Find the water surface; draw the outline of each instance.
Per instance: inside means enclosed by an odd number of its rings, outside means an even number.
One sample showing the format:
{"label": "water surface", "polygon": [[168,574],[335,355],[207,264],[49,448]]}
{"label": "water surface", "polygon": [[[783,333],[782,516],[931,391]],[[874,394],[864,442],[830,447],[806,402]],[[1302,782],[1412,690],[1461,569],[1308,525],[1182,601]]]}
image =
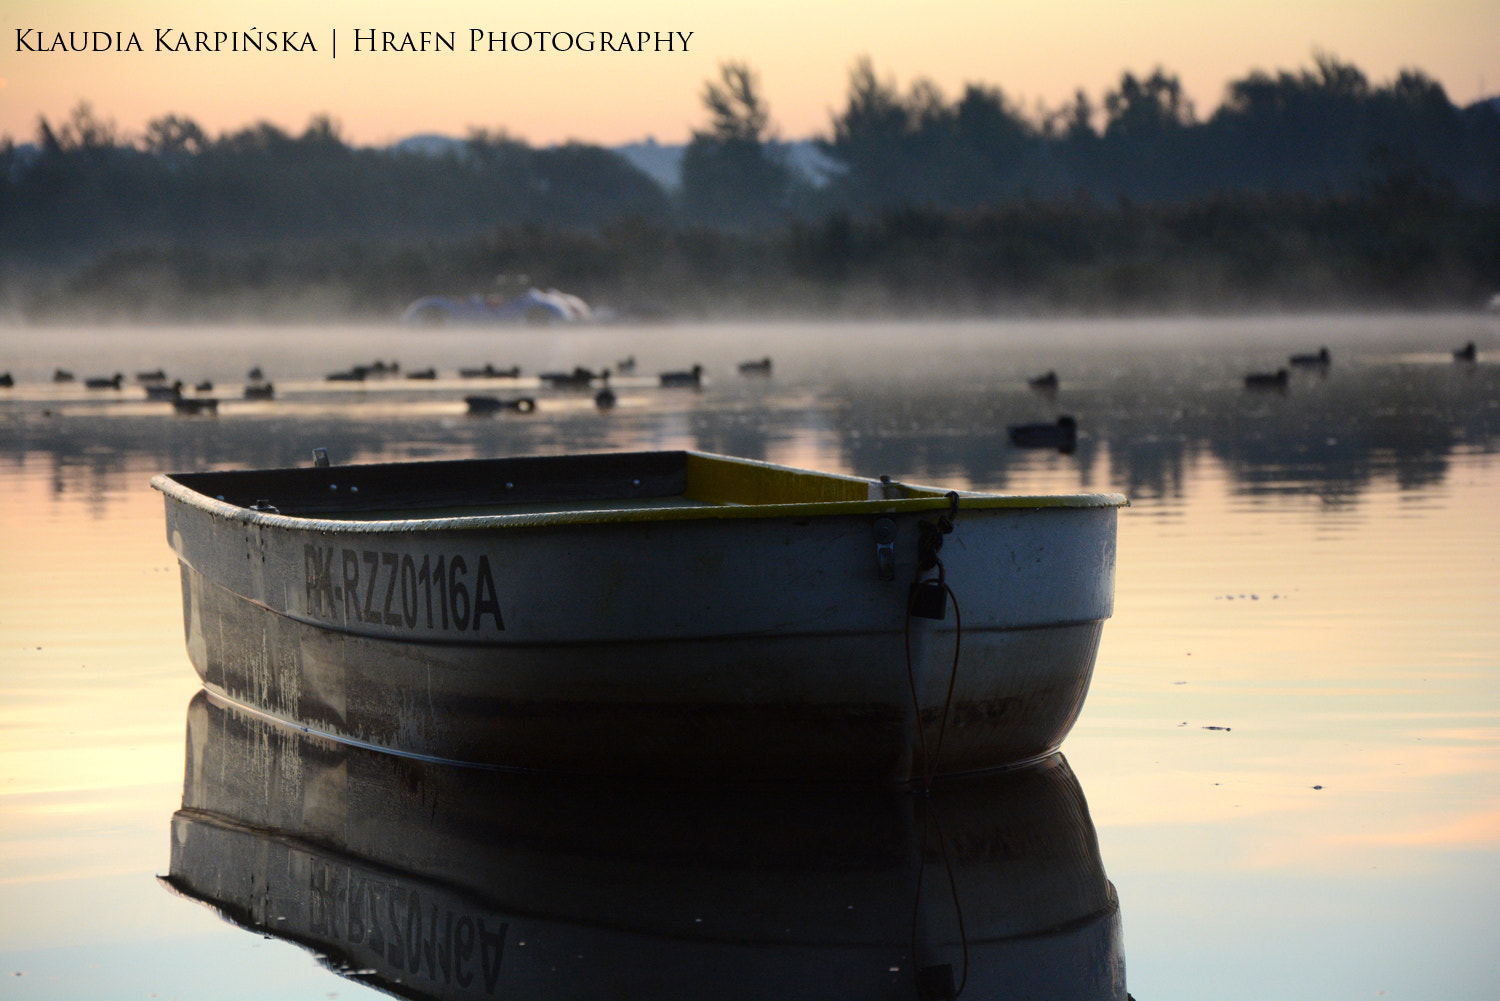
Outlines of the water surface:
{"label": "water surface", "polygon": [[[1500,612],[1500,330],[1482,316],[1382,316],[1228,320],[720,325],[521,332],[336,329],[7,329],[0,332],[0,364],[18,383],[0,397],[0,973],[14,998],[377,996],[294,945],[249,932],[162,887],[185,785],[195,679],[183,648],[179,581],[149,477],[163,470],[302,464],[321,446],[338,462],[689,447],[842,472],[977,489],[1123,491],[1116,600],[1083,716],[1061,750],[1085,808],[1077,829],[1117,893],[1120,940],[1134,998],[1490,998],[1500,977]],[[740,877],[670,897],[722,929],[768,910],[831,906],[840,894],[787,899]],[[612,377],[619,404],[601,412],[587,393],[455,376],[458,366],[519,364],[524,372],[617,365],[634,355],[636,372]],[[130,385],[133,373],[159,367],[188,382],[214,381],[218,415],[185,418]],[[1075,414],[1083,434],[1072,454],[1010,448],[1006,425]],[[661,932],[678,915],[614,896],[607,925],[690,945],[702,931]],[[439,369],[439,380],[327,384],[325,374],[379,359]],[[1284,391],[1247,392],[1242,377],[1327,344],[1332,366],[1293,372]],[[575,884],[538,878],[519,899],[587,924]],[[536,413],[467,418],[464,393],[535,396]],[[916,996],[898,957],[856,954],[884,964],[857,996]],[[660,859],[597,857],[594,882],[629,886]],[[804,952],[772,948],[754,967],[768,976],[818,967]],[[659,389],[654,374],[700,362],[709,374],[701,391]],[[125,374],[121,392],[51,382],[59,366],[84,376]],[[240,398],[251,365],[276,383],[275,401]],[[723,825],[724,852],[695,867],[757,857]],[[771,355],[771,378],[741,378],[734,363]],[[1031,390],[1026,379],[1051,369],[1060,375],[1055,395]],[[602,978],[630,950],[575,967]],[[1451,348],[1478,340],[1478,364],[1455,364]],[[963,996],[995,996],[977,969]],[[839,892],[873,909],[870,886]],[[797,870],[783,843],[771,869]],[[590,821],[580,810],[544,839]]]}

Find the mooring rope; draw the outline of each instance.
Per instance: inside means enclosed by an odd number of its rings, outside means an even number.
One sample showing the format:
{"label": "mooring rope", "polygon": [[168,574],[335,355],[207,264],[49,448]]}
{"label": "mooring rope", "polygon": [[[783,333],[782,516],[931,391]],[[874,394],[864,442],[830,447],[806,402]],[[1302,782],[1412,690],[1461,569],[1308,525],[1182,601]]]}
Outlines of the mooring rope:
{"label": "mooring rope", "polygon": [[[945,568],[936,554],[943,536],[952,531],[952,517],[957,513],[958,495],[950,492],[951,513],[924,535],[924,547],[919,556],[918,577],[924,570],[937,569],[936,587],[941,588],[944,602],[951,602],[955,619],[953,652],[947,689],[934,746],[929,755],[911,647],[912,602],[908,602],[904,625],[905,660],[922,762],[921,810],[922,826],[912,921],[911,958],[920,1001],[955,1001],[964,992],[969,968],[969,954],[966,928],[955,875],[944,835],[931,799],[931,791],[950,717],[961,650],[962,619],[956,595],[945,579]],[[929,827],[936,835],[947,877],[961,944],[962,966],[959,981],[951,991],[944,983],[941,995],[934,993],[935,985],[925,982],[918,956],[917,932],[920,923],[923,880],[928,842]],[[951,969],[943,978],[951,984]],[[913,584],[914,591],[923,582],[919,580]]]}
{"label": "mooring rope", "polygon": [[[947,876],[957,922],[962,953],[962,971],[958,985],[952,994],[945,995],[940,1001],[954,1001],[962,994],[967,978],[969,964],[967,935],[955,877],[940,823],[934,811],[930,793],[950,715],[961,647],[961,615],[956,598],[950,586],[943,583],[946,599],[952,602],[955,618],[955,642],[946,697],[940,718],[937,738],[932,754],[928,753],[920,701],[916,683],[910,643],[912,616],[909,609],[905,621],[905,637],[907,672],[923,763],[921,844],[918,856],[917,884],[913,908],[911,957],[915,976],[919,978],[919,995],[921,991],[921,969],[918,962],[917,939],[929,826],[935,831]],[[922,1001],[939,1001],[937,997]]]}
{"label": "mooring rope", "polygon": [[[918,981],[919,1001],[954,1001],[963,994],[969,969],[969,952],[966,927],[954,872],[942,826],[928,789],[924,789],[921,798],[922,826],[919,851],[917,857],[917,878],[912,917],[911,956],[914,975]],[[935,834],[946,873],[958,931],[961,950],[961,974],[951,994],[945,992],[941,998],[924,996],[922,992],[922,968],[919,964],[917,934],[920,924],[922,895],[929,829]]]}
{"label": "mooring rope", "polygon": [[[932,754],[928,755],[920,697],[918,693],[911,647],[911,623],[913,616],[909,607],[905,616],[904,637],[906,666],[920,748],[923,760],[923,783],[924,791],[930,790],[950,715],[960,656],[962,631],[961,616],[957,599],[950,585],[943,582],[941,586],[945,594],[945,600],[951,601],[955,618],[954,645],[946,696],[940,719],[936,743]],[[941,571],[941,561],[937,565]]]}

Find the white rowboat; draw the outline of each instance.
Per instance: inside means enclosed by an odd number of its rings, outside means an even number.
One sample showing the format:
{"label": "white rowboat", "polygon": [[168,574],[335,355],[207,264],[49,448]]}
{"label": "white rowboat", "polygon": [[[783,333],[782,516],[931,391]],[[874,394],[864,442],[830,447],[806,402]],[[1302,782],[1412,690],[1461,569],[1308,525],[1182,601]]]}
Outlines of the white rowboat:
{"label": "white rowboat", "polygon": [[675,451],[162,474],[152,484],[166,496],[167,535],[181,565],[187,650],[208,691],[292,725],[383,750],[500,767],[594,773],[910,781],[1025,762],[1057,749],[1083,706],[1104,621],[1112,612],[1118,494],[1016,496],[963,492],[807,471],[690,451]]}

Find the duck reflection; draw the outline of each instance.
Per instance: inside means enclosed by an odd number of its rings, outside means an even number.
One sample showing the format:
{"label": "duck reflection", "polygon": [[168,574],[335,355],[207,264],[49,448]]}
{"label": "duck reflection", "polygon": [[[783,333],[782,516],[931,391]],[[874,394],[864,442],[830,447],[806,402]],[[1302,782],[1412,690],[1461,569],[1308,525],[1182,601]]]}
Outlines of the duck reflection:
{"label": "duck reflection", "polygon": [[201,692],[189,705],[183,806],[172,818],[169,887],[248,930],[304,945],[335,973],[410,998],[777,997],[1126,999],[1119,910],[1078,783],[1060,754],[1015,771],[940,784],[928,794],[883,787],[586,785],[417,760],[334,742],[257,717]]}

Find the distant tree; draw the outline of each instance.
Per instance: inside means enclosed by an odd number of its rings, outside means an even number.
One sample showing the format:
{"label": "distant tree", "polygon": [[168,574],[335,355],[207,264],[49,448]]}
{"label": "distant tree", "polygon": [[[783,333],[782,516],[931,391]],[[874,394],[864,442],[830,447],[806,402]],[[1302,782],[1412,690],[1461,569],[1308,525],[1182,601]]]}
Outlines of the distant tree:
{"label": "distant tree", "polygon": [[97,153],[115,148],[118,143],[118,132],[114,122],[97,116],[88,102],[80,101],[61,124],[54,128],[43,115],[38,117],[37,144],[47,153]]}
{"label": "distant tree", "polygon": [[695,132],[695,136],[725,141],[761,142],[765,138],[769,124],[769,111],[759,91],[758,78],[747,65],[732,62],[721,65],[721,81],[706,81],[702,99],[712,116],[710,128],[707,132]]}
{"label": "distant tree", "polygon": [[833,119],[833,136],[821,144],[824,152],[847,168],[833,184],[830,199],[839,209],[867,219],[890,207],[973,208],[992,205],[1049,183],[1041,173],[1042,133],[1000,89],[970,82],[956,101],[950,102],[930,80],[917,79],[903,96],[892,82],[879,79],[868,57],[860,59],[851,72],[846,108]]}
{"label": "distant tree", "polygon": [[84,151],[109,149],[119,145],[119,134],[114,122],[97,116],[88,102],[78,102],[59,132],[59,140],[63,148]]}
{"label": "distant tree", "polygon": [[1040,133],[1010,101],[1001,89],[970,84],[952,109],[951,119],[956,150],[951,190],[954,206],[987,206],[1018,193],[1031,183],[1029,164],[1038,146]]}
{"label": "distant tree", "polygon": [[1049,138],[1066,141],[1081,137],[1095,138],[1094,121],[1097,111],[1087,94],[1081,89],[1076,91],[1073,100],[1056,111],[1045,116],[1044,128]]}
{"label": "distant tree", "polygon": [[1101,164],[1100,149],[1103,140],[1094,125],[1100,111],[1082,89],[1076,91],[1072,100],[1054,111],[1043,111],[1041,125],[1043,154],[1050,169],[1051,191],[1055,194],[1079,195],[1096,190]]}
{"label": "distant tree", "polygon": [[1104,131],[1105,138],[1155,139],[1173,131],[1191,126],[1194,121],[1193,105],[1184,93],[1179,79],[1158,67],[1149,77],[1139,80],[1129,72],[1125,73],[1118,88],[1106,94],[1104,105],[1107,120]]}
{"label": "distant tree", "polygon": [[208,137],[199,125],[190,119],[172,113],[149,120],[140,142],[142,149],[149,153],[171,157],[194,156],[203,152],[209,145]]}
{"label": "distant tree", "polygon": [[1319,51],[1314,53],[1314,60],[1322,90],[1330,94],[1352,99],[1365,98],[1369,93],[1369,83],[1364,73],[1351,64],[1341,62],[1329,53]]}
{"label": "distant tree", "polygon": [[787,201],[791,174],[770,134],[769,112],[754,72],[744,63],[729,62],[721,65],[719,81],[707,81],[701,98],[711,117],[708,128],[695,131],[682,159],[680,200],[685,218],[691,222],[735,229],[755,229],[782,217]]}
{"label": "distant tree", "polygon": [[1222,157],[1216,168],[1226,187],[1267,191],[1350,192],[1398,173],[1446,176],[1463,186],[1482,183],[1482,173],[1474,171],[1477,133],[1467,133],[1464,120],[1440,86],[1419,72],[1405,70],[1388,86],[1374,87],[1358,68],[1318,52],[1312,69],[1271,75],[1260,70],[1229,84],[1224,102],[1209,124],[1209,131]]}
{"label": "distant tree", "polygon": [[262,121],[236,132],[223,134],[213,145],[216,150],[227,153],[265,153],[287,149],[294,141],[287,133],[272,123]]}
{"label": "distant tree", "polygon": [[1178,78],[1159,67],[1143,80],[1126,71],[1118,87],[1104,95],[1105,122],[1100,149],[1101,165],[1113,194],[1155,199],[1180,197],[1183,191],[1200,182],[1202,174],[1194,141],[1194,110]]}
{"label": "distant tree", "polygon": [[313,116],[298,141],[305,150],[314,150],[326,153],[341,154],[349,152],[348,148],[342,137],[340,124],[325,113]]}
{"label": "distant tree", "polygon": [[833,119],[833,136],[820,143],[822,150],[846,168],[835,185],[834,196],[855,213],[866,214],[881,206],[907,200],[913,192],[910,174],[911,121],[908,107],[899,94],[894,83],[881,80],[876,74],[872,61],[866,56],[859,59],[851,70],[845,110]]}

